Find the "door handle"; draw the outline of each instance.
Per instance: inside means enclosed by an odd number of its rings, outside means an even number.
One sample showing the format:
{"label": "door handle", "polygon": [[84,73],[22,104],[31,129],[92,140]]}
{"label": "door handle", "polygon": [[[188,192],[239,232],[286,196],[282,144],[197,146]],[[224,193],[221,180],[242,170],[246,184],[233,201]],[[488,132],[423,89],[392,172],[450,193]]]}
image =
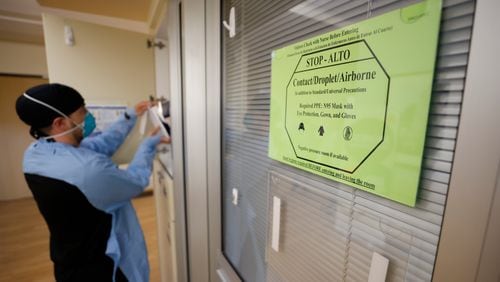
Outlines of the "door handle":
{"label": "door handle", "polygon": [[236,30],[235,11],[235,7],[233,7],[230,9],[229,20],[229,24],[227,21],[223,21],[223,25],[229,32],[229,37],[232,38],[236,35]]}

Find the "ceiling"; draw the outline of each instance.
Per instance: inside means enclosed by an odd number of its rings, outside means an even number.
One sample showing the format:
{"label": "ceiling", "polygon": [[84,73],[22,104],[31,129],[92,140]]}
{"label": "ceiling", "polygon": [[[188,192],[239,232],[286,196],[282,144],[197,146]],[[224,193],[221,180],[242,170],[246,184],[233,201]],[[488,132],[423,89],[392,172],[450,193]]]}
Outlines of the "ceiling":
{"label": "ceiling", "polygon": [[86,1],[78,0],[39,0],[37,1],[42,7],[54,8],[72,11],[106,16],[132,20],[139,21],[147,21],[151,4],[151,0],[84,0]]}
{"label": "ceiling", "polygon": [[8,41],[44,45],[42,20],[41,16],[42,12],[56,13],[62,16],[98,23],[106,22],[108,25],[113,26],[113,21],[122,26],[126,23],[130,23],[129,26],[142,26],[134,29],[135,31],[148,30],[142,27],[150,24],[151,18],[151,12],[160,1],[148,0],[84,0],[0,0],[0,41]]}

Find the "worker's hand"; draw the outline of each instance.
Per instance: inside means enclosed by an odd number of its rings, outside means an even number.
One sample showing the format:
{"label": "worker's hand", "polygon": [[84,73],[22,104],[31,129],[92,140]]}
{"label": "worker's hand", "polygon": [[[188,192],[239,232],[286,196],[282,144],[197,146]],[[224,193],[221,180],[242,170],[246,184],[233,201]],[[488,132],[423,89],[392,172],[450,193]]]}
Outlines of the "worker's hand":
{"label": "worker's hand", "polygon": [[151,105],[152,107],[152,103],[149,101],[142,101],[135,105],[134,109],[137,116],[140,116],[146,112]]}
{"label": "worker's hand", "polygon": [[[171,143],[171,139],[169,137],[163,136],[162,136],[160,140],[160,144],[169,144]],[[149,135],[149,136],[153,136],[157,135],[160,129],[160,127],[157,127],[151,131]]]}

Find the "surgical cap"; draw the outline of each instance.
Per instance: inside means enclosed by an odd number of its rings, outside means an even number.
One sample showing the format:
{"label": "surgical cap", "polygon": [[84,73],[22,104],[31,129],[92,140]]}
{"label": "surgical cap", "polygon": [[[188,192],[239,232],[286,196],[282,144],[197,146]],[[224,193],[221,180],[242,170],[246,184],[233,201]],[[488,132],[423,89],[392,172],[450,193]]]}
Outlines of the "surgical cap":
{"label": "surgical cap", "polygon": [[[25,93],[33,98],[43,102],[57,109],[68,116],[84,105],[84,100],[78,91],[68,86],[55,83],[50,84],[44,84],[33,87],[27,90]],[[40,129],[50,126],[55,118],[62,116],[53,110],[31,100],[22,95],[18,97],[16,104],[16,112],[21,120],[32,127],[32,129]]]}

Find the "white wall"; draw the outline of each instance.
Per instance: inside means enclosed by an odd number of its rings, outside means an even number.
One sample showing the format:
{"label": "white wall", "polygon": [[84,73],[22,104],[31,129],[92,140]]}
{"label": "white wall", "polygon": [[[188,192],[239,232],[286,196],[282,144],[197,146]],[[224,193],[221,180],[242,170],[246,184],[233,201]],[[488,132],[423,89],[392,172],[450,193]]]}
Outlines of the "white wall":
{"label": "white wall", "polygon": [[47,63],[45,55],[45,50],[44,46],[32,44],[16,43],[12,42],[0,41],[0,73],[7,74],[33,75],[47,77]]}
{"label": "white wall", "polygon": [[[153,50],[146,47],[147,35],[63,18],[59,16],[44,14],[43,20],[49,79],[52,83],[56,82],[70,85],[79,91],[84,97],[87,104],[124,104],[128,106],[133,106],[139,101],[148,99],[148,95],[155,95],[154,62]],[[132,157],[140,138],[136,129],[114,158],[118,163],[127,162]],[[66,46],[64,38],[64,25],[72,26],[75,42],[74,46]]]}

